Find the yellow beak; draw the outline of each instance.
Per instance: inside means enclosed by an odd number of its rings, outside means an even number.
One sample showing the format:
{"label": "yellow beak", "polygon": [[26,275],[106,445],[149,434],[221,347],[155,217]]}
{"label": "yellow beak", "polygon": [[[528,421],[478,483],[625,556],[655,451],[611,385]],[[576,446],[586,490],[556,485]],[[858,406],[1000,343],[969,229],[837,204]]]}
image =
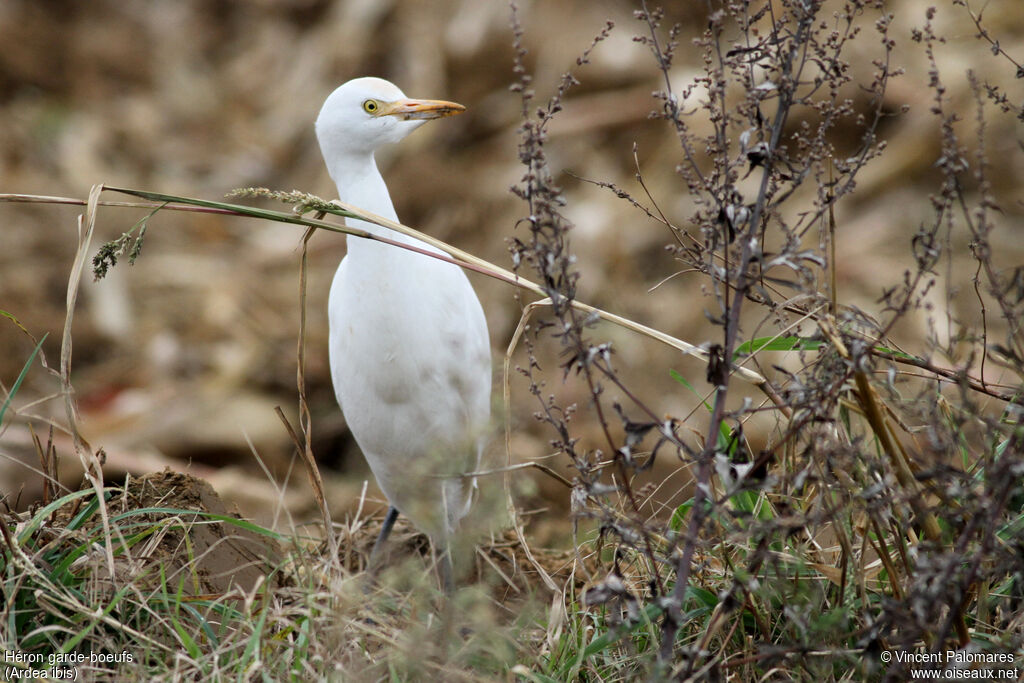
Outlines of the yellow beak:
{"label": "yellow beak", "polygon": [[399,117],[403,120],[430,119],[441,118],[461,113],[466,110],[463,105],[449,101],[435,100],[404,99],[383,104],[379,115],[391,115]]}

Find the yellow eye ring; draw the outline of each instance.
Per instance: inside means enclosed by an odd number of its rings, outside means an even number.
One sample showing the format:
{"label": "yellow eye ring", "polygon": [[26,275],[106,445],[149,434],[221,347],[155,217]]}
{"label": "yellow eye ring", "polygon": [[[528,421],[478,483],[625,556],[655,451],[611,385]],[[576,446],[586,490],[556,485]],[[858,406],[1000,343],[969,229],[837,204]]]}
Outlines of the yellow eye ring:
{"label": "yellow eye ring", "polygon": [[365,112],[371,114],[376,114],[379,109],[379,104],[375,100],[369,99],[363,102],[362,107]]}

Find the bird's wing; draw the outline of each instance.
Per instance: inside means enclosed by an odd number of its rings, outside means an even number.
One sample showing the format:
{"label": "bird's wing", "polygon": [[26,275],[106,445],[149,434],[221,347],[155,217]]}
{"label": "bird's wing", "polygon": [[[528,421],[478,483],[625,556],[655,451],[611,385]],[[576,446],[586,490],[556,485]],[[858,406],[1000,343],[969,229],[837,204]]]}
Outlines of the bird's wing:
{"label": "bird's wing", "polygon": [[[344,256],[337,269],[329,291],[328,308],[328,323],[333,337],[334,331],[340,327],[345,312],[342,300],[342,294],[347,282],[348,259]],[[341,369],[340,365],[343,361],[342,356],[331,347],[329,355],[329,361],[335,392],[336,399],[342,411],[345,410],[338,380]]]}

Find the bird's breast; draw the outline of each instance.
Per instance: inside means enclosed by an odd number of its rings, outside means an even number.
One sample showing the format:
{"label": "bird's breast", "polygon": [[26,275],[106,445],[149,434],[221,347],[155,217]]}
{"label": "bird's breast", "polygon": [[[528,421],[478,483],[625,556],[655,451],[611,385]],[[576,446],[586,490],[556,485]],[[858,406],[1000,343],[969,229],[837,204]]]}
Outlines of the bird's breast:
{"label": "bird's breast", "polygon": [[401,269],[366,268],[348,256],[336,276],[329,303],[331,364],[336,393],[350,427],[364,451],[391,451],[408,447],[408,442],[450,442],[460,441],[471,428],[487,422],[491,384],[488,334],[480,304],[467,278],[457,267],[415,253]]}

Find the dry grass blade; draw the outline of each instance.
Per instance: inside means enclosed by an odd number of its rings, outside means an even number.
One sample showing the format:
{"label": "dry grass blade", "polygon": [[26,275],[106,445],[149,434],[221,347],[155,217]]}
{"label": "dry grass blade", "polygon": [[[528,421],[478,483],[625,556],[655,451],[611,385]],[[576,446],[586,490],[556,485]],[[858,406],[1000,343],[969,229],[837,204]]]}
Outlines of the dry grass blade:
{"label": "dry grass blade", "polygon": [[[332,560],[338,557],[338,542],[334,531],[323,482],[312,448],[311,438],[312,434],[312,420],[306,395],[305,362],[306,319],[307,312],[306,299],[308,258],[307,254],[308,244],[317,228],[308,228],[303,238],[299,272],[299,303],[300,319],[297,343],[296,374],[296,381],[299,400],[300,424],[303,436],[302,442],[299,446],[323,519],[325,535]],[[278,410],[279,416],[284,420],[284,415]]]}
{"label": "dry grass blade", "polygon": [[[549,300],[543,299],[526,305],[510,341],[503,359],[502,385],[505,433],[506,467],[511,467],[513,462],[511,440],[512,430],[510,373],[512,355],[518,345],[533,312],[538,308],[550,304]],[[534,556],[525,537],[519,514],[512,496],[511,474],[507,470],[503,477],[507,511],[514,528],[516,536],[528,559],[537,570],[547,588],[557,595],[559,589],[550,576]]]}
{"label": "dry grass blade", "polygon": [[[313,227],[378,241],[450,262],[545,297],[546,293],[540,286],[516,274],[416,230],[353,206],[334,201],[338,208],[330,212],[343,217],[352,217],[386,227],[434,246],[447,253],[450,258],[371,234],[366,231],[315,219],[300,217],[293,214],[219,202],[124,188],[104,187],[105,190],[136,196],[156,202],[169,202],[163,210],[180,210],[179,205],[193,206],[227,215],[244,216]],[[708,360],[707,352],[702,348],[635,321],[576,300],[570,304],[582,312],[596,315],[607,321],[667,345],[684,353]],[[43,203],[78,203],[78,200],[28,195],[0,195],[0,201],[35,201]],[[765,385],[765,378],[753,371],[741,367],[733,369],[738,378],[760,387]],[[140,208],[156,208],[160,205],[142,205],[114,203],[111,206],[130,206]]]}
{"label": "dry grass blade", "polygon": [[[0,475],[9,474],[0,528],[0,632],[10,652],[133,652],[136,665],[85,666],[77,679],[348,680],[638,680],[908,680],[915,657],[949,652],[980,659],[930,668],[1007,678],[1023,652],[1024,473],[1024,271],[1019,233],[1021,107],[1012,93],[1021,80],[1015,0],[960,2],[853,0],[680,3],[529,3],[512,18],[513,106],[509,106],[508,67],[493,60],[505,10],[493,3],[440,0],[435,4],[386,2],[370,13],[307,1],[298,12],[254,12],[243,3],[182,9],[180,20],[88,2],[69,20],[42,3],[14,3],[8,30],[7,184],[41,194],[0,194],[5,221],[0,259],[0,312],[28,337],[1,334]],[[476,280],[490,329],[511,336],[501,369],[506,458],[467,474],[485,483],[466,522],[513,522],[467,535],[460,589],[440,605],[427,542],[403,518],[374,586],[366,591],[366,559],[381,524],[371,483],[343,464],[358,450],[336,408],[326,358],[328,282],[347,244],[323,231],[419,252],[500,281]],[[463,251],[402,225],[304,193],[249,188],[225,199],[214,193],[239,184],[328,184],[309,124],[313,94],[336,86],[324,49],[341,65],[365,63],[374,45],[394,46],[398,57],[384,75],[409,88],[466,101],[470,113],[379,159],[402,215]],[[242,591],[206,584],[201,562],[225,560],[227,540],[196,541],[217,524],[254,531],[247,521],[139,495],[144,470],[162,470],[175,491],[187,488],[172,471],[185,461],[234,503],[291,541],[279,563],[228,562],[205,576],[256,574]],[[206,425],[238,426],[194,399],[209,385],[269,436],[248,427],[195,444]],[[84,199],[69,196],[95,176],[221,200],[97,186]],[[100,266],[117,267],[102,284],[83,283],[89,239]],[[67,69],[39,87],[39,45]],[[162,399],[176,393],[203,415],[177,418]],[[296,400],[298,412],[268,426],[265,415]],[[49,226],[80,212],[79,236]],[[592,38],[573,65],[562,61],[569,44]],[[293,487],[298,457],[313,486]],[[146,257],[128,269],[148,225]],[[58,373],[40,355],[62,347]],[[183,427],[153,437],[149,421]],[[311,458],[337,453],[338,470]],[[1004,672],[982,660],[1012,659]],[[609,20],[588,37],[588,20]],[[121,496],[113,482],[131,470]]]}
{"label": "dry grass blade", "polygon": [[[91,187],[84,217],[78,216],[79,244],[68,282],[66,302],[66,314],[61,346],[60,376],[64,395],[65,410],[76,453],[81,461],[85,475],[96,492],[104,530],[108,541],[113,537],[104,496],[102,461],[78,431],[77,412],[70,376],[72,355],[72,327],[81,280],[96,222],[99,197],[104,188],[102,184]],[[108,542],[105,547],[107,566],[110,576],[114,577],[115,569],[112,543]]]}

